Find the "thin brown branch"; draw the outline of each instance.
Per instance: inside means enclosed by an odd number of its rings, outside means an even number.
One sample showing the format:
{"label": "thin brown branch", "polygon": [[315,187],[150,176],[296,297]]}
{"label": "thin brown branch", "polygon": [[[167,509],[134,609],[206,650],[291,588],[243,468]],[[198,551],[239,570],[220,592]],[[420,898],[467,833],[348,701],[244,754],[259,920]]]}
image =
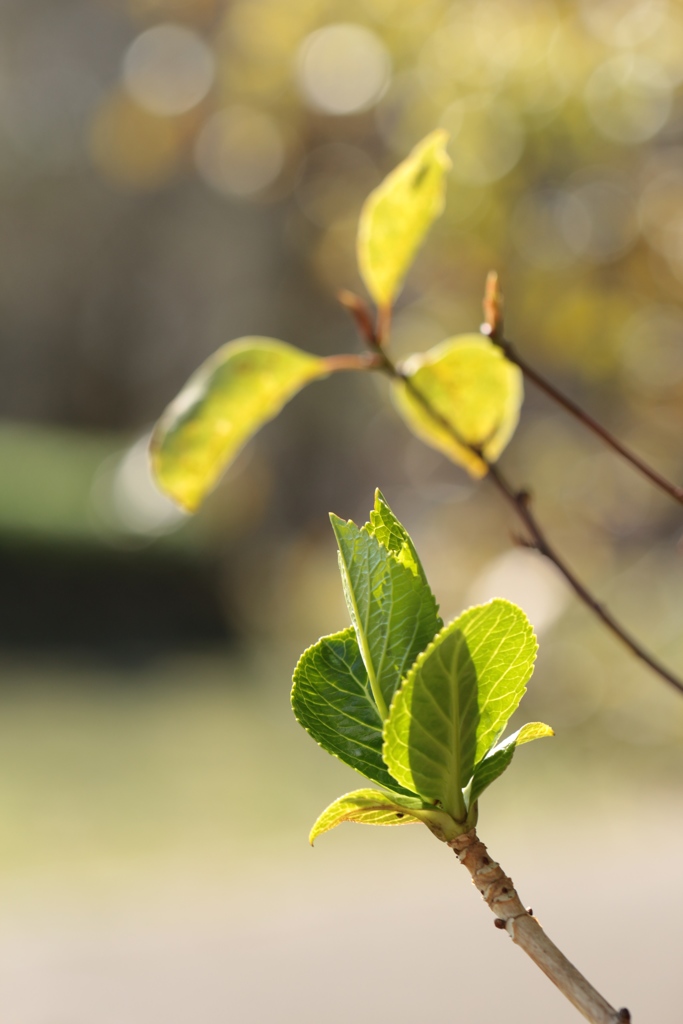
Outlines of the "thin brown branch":
{"label": "thin brown branch", "polygon": [[340,303],[349,313],[353,319],[359,334],[364,343],[372,348],[375,343],[375,328],[370,308],[364,299],[349,290],[343,289],[337,293],[337,298]]}
{"label": "thin brown branch", "polygon": [[482,332],[487,334],[493,340],[497,342],[503,335],[503,298],[497,271],[490,271],[487,276],[483,301],[483,309],[485,322],[482,326]]}
{"label": "thin brown branch", "polygon": [[509,361],[518,366],[526,378],[533,382],[544,393],[567,411],[659,488],[679,503],[683,505],[683,488],[671,482],[620,441],[615,436],[535,370],[521,357],[512,343],[504,338],[497,338],[491,333],[492,340],[502,349]]}
{"label": "thin brown branch", "polygon": [[470,873],[473,883],[495,916],[497,927],[506,930],[512,939],[536,964],[585,1018],[593,1024],[628,1024],[631,1019],[629,1011],[624,1008],[616,1011],[549,939],[538,921],[522,903],[511,880],[491,857],[473,829],[447,843]]}
{"label": "thin brown branch", "polygon": [[374,343],[377,348],[384,349],[388,345],[391,328],[392,318],[392,305],[380,306],[377,313],[377,321],[374,338]]}
{"label": "thin brown branch", "polygon": [[679,503],[683,504],[683,488],[672,483],[621,442],[616,437],[573,401],[561,392],[521,357],[514,345],[505,337],[502,312],[503,308],[503,298],[497,273],[492,271],[487,275],[483,301],[484,322],[481,326],[481,331],[503,350],[508,360],[518,366],[523,375],[554,401],[567,411],[658,487]]}
{"label": "thin brown branch", "polygon": [[640,660],[678,691],[683,693],[683,681],[674,674],[645,649],[615,618],[602,603],[597,600],[555,550],[546,537],[544,531],[532,511],[528,492],[515,490],[497,466],[489,461],[478,448],[469,443],[460,436],[451,422],[434,409],[429,401],[389,358],[384,350],[379,350],[380,359],[375,366],[392,378],[403,380],[413,396],[433,419],[460,445],[469,450],[484,462],[491,480],[528,530],[529,538],[525,543],[537,550],[555,565],[579,598],[620,641]]}
{"label": "thin brown branch", "polygon": [[525,545],[532,547],[547,558],[555,565],[584,604],[601,620],[603,624],[629,648],[631,652],[678,691],[683,693],[683,682],[653,656],[621,626],[604,605],[597,600],[550,544],[532,511],[530,498],[527,492],[515,490],[510,484],[495,464],[487,463],[489,477],[499,491],[513,508],[528,530],[531,542]]}
{"label": "thin brown branch", "polygon": [[379,368],[383,365],[383,361],[376,353],[365,353],[361,354],[353,353],[341,354],[324,357],[323,361],[329,372],[350,371],[365,371]]}

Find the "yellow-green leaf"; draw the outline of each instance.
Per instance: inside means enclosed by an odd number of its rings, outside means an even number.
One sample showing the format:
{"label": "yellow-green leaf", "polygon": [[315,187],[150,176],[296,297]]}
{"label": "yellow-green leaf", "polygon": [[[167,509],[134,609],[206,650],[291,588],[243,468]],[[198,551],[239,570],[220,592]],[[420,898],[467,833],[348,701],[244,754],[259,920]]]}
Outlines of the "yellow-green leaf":
{"label": "yellow-green leaf", "polygon": [[520,702],[533,669],[537,646],[532,627],[521,609],[504,599],[494,599],[486,604],[468,609],[438,633],[433,642],[420,654],[395,695],[384,728],[383,757],[391,775],[406,789],[421,796],[426,803],[439,806],[457,821],[463,821],[467,811],[463,790],[469,783],[475,767],[491,748]]}
{"label": "yellow-green leaf", "polygon": [[315,823],[309,835],[311,846],[317,837],[346,821],[378,825],[397,825],[417,822],[419,819],[411,814],[411,810],[420,810],[423,804],[419,799],[401,798],[374,789],[362,789],[347,794],[339,798],[323,811]]}
{"label": "yellow-green leaf", "polygon": [[522,374],[518,367],[506,359],[500,348],[482,335],[472,334],[448,339],[425,353],[412,356],[402,367],[407,380],[393,383],[393,395],[399,412],[410,428],[421,440],[444,453],[454,462],[466,468],[473,477],[482,477],[486,472],[486,464],[472,449],[480,450],[488,462],[498,459],[516,429],[523,397]]}
{"label": "yellow-green leaf", "polygon": [[451,164],[445,149],[448,133],[439,128],[422,140],[402,163],[398,165],[368,197],[362,208],[358,227],[357,254],[360,273],[371,296],[380,308],[390,306],[400,291],[405,277],[430,226],[444,209],[445,175]]}
{"label": "yellow-green leaf", "polygon": [[507,768],[511,762],[517,747],[536,739],[554,736],[554,730],[544,723],[534,722],[528,723],[511,736],[487,752],[474,769],[474,773],[469,785],[469,791],[465,794],[468,808],[472,807],[487,787],[499,777]]}
{"label": "yellow-green leaf", "polygon": [[163,414],[154,431],[151,444],[152,466],[157,485],[187,511],[195,511],[243,446],[258,429],[277,415],[289,399],[308,383],[327,375],[328,369],[325,361],[278,340],[260,337],[246,337],[226,344],[200,366]]}
{"label": "yellow-green leaf", "polygon": [[456,823],[449,814],[431,807],[425,807],[420,798],[370,789],[364,789],[349,793],[339,798],[323,811],[310,832],[309,839],[312,846],[317,837],[346,821],[385,826],[423,822],[440,841],[447,842],[476,824],[476,814],[465,825]]}

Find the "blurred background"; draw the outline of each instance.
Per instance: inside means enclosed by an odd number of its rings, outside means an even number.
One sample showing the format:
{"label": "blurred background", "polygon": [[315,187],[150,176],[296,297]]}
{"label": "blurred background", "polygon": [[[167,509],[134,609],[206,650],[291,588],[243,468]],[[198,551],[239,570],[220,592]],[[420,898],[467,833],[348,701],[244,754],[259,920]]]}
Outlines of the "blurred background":
{"label": "blurred background", "polygon": [[[681,0],[142,0],[2,0],[0,47],[0,663],[0,1003],[6,1024],[148,1024],[381,1021],[405,1024],[456,1012],[470,1023],[573,1021],[577,1015],[495,930],[458,866],[421,829],[342,829],[308,849],[306,832],[322,807],[357,781],[302,733],[289,712],[290,673],[302,648],[347,623],[327,511],[364,521],[377,485],[414,536],[445,618],[496,594],[519,601],[538,630],[542,649],[523,715],[552,723],[557,739],[524,751],[483,806],[480,831],[553,937],[615,1005],[628,1005],[636,1018],[674,1019],[683,991],[674,958],[683,886],[677,874],[649,871],[655,840],[661,863],[677,862],[682,842],[683,701],[629,656],[576,602],[551,567],[510,541],[516,526],[493,492],[412,439],[394,414],[382,381],[350,374],[311,386],[251,443],[201,512],[190,521],[156,493],[148,477],[146,446],[151,425],[197,364],[229,338],[264,333],[321,354],[356,350],[358,342],[334,295],[340,286],[360,290],[353,240],[360,202],[416,142],[438,124],[449,128],[453,163],[446,210],[420,256],[395,312],[394,347],[399,356],[478,327],[485,272],[498,268],[505,292],[508,333],[528,359],[674,481],[683,481],[683,9]],[[529,387],[520,427],[503,461],[509,476],[533,490],[539,516],[570,563],[636,634],[671,667],[683,672],[682,512]]]}

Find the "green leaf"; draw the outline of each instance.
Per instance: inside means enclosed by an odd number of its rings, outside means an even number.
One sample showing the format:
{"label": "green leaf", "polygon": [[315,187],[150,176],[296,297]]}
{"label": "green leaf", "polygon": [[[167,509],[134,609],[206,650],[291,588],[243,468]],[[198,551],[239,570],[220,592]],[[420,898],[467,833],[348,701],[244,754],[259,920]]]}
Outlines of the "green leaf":
{"label": "green leaf", "polygon": [[349,627],[343,631],[323,638],[303,653],[295,669],[292,693],[292,706],[297,720],[323,748],[366,777],[386,788],[400,792],[406,792],[390,775],[382,757],[382,721],[372,695],[367,674],[353,628]]}
{"label": "green leaf", "polygon": [[312,846],[318,836],[346,821],[378,825],[393,825],[423,822],[440,841],[446,842],[454,838],[476,824],[474,820],[464,825],[458,825],[447,813],[431,808],[426,808],[418,797],[391,794],[371,789],[365,789],[352,792],[341,797],[332,804],[323,812],[315,823],[309,837]]}
{"label": "green leaf", "polygon": [[285,404],[306,384],[328,374],[326,362],[281,341],[259,337],[248,337],[227,343],[201,365],[163,414],[154,431],[151,444],[152,467],[158,486],[187,511],[195,511],[243,446],[256,431],[279,413]]}
{"label": "green leaf", "polygon": [[506,601],[497,599],[485,605],[470,609],[442,630],[417,660],[394,698],[384,729],[384,759],[393,777],[406,788],[419,794],[427,802],[441,807],[457,821],[462,821],[468,813],[462,789],[467,786],[477,764],[495,742],[518,705],[532,672],[537,646],[531,626],[521,609]]}
{"label": "green leaf", "polygon": [[506,447],[516,427],[523,398],[522,374],[518,367],[508,361],[500,348],[482,336],[473,334],[448,339],[426,353],[412,356],[401,368],[408,381],[396,381],[392,384],[394,400],[399,412],[411,430],[427,444],[441,451],[457,464],[463,466],[473,477],[482,477],[487,471],[486,464],[468,445],[480,450],[487,461],[494,462]]}
{"label": "green leaf", "polygon": [[474,773],[467,796],[467,807],[473,806],[485,789],[505,771],[511,762],[517,747],[523,744],[539,738],[550,737],[554,735],[554,729],[542,723],[535,722],[527,724],[511,736],[490,750],[475,768]]}
{"label": "green leaf", "polygon": [[388,550],[394,554],[398,561],[416,575],[427,585],[427,579],[411,538],[405,529],[395,516],[390,508],[381,492],[377,489],[375,495],[375,507],[370,513],[370,524],[366,527]]}
{"label": "green leaf", "polygon": [[434,596],[421,577],[399,562],[395,555],[366,527],[358,528],[355,523],[330,516],[339,546],[339,560],[347,603],[375,701],[381,717],[386,718],[389,705],[402,678],[417,656],[433,638],[441,624]]}
{"label": "green leaf", "polygon": [[358,227],[357,253],[360,272],[368,291],[379,307],[390,307],[401,289],[404,279],[426,234],[433,222],[443,212],[445,191],[445,174],[452,164],[445,150],[448,134],[439,128],[422,140],[402,163],[398,165],[368,197],[362,208]]}
{"label": "green leaf", "polygon": [[422,802],[417,798],[397,798],[392,795],[371,789],[362,789],[347,794],[339,798],[323,811],[315,823],[309,835],[309,841],[312,845],[318,836],[347,821],[378,825],[397,825],[415,823],[421,820],[411,814],[411,809],[422,809]]}

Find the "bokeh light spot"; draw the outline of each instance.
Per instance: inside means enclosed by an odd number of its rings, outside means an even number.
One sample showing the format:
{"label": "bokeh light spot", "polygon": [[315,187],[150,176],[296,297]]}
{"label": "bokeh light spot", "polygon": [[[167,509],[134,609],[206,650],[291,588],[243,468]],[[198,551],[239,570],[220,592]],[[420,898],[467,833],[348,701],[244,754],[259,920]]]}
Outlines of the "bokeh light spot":
{"label": "bokeh light spot", "polygon": [[657,32],[665,22],[669,7],[668,0],[581,0],[581,14],[584,24],[593,35],[608,45],[625,48],[639,44]]}
{"label": "bokeh light spot", "polygon": [[149,452],[150,435],[143,435],[126,450],[105,459],[94,479],[90,497],[92,509],[97,519],[107,531],[150,538],[174,532],[187,521],[188,515],[158,489],[151,475]]}
{"label": "bokeh light spot", "polygon": [[114,475],[113,484],[113,504],[120,521],[133,532],[148,534],[160,534],[175,531],[186,521],[187,515],[173,502],[158,490],[152,479],[149,462],[149,436],[145,435],[136,442],[123,456]]}
{"label": "bokeh light spot", "polygon": [[298,53],[297,76],[301,93],[310,106],[330,115],[346,115],[360,112],[373,106],[381,97],[389,84],[391,67],[388,51],[376,34],[360,25],[348,23],[339,23],[324,27],[310,34],[304,41]]}
{"label": "bokeh light spot", "polygon": [[475,95],[456,101],[444,113],[439,123],[451,133],[449,150],[453,163],[451,174],[458,180],[466,184],[484,186],[499,180],[511,171],[519,161],[524,148],[525,134],[520,118],[514,109],[498,97],[483,95]]}
{"label": "bokeh light spot", "polygon": [[583,95],[588,112],[596,127],[603,136],[616,142],[636,144],[653,137],[665,124],[671,108],[672,94],[671,83],[662,66],[657,62],[646,57],[633,54],[624,54],[610,59],[599,66],[588,81]]}
{"label": "bokeh light spot", "polygon": [[567,591],[556,569],[532,551],[519,549],[506,552],[489,563],[474,580],[468,593],[468,603],[480,604],[497,597],[512,601],[524,609],[535,630],[539,632],[553,624],[562,613],[568,600]]}
{"label": "bokeh light spot", "polygon": [[246,106],[236,105],[213,114],[202,128],[195,147],[195,159],[198,170],[206,182],[219,192],[230,196],[247,197],[261,192],[274,182],[282,168],[285,156],[284,142],[274,120],[262,111]]}
{"label": "bokeh light spot", "polygon": [[148,29],[135,39],[125,55],[123,66],[124,85],[129,94],[139,105],[157,115],[172,116],[187,112],[203,100],[212,86],[214,75],[214,61],[210,49],[197,33],[181,26],[168,23]]}

